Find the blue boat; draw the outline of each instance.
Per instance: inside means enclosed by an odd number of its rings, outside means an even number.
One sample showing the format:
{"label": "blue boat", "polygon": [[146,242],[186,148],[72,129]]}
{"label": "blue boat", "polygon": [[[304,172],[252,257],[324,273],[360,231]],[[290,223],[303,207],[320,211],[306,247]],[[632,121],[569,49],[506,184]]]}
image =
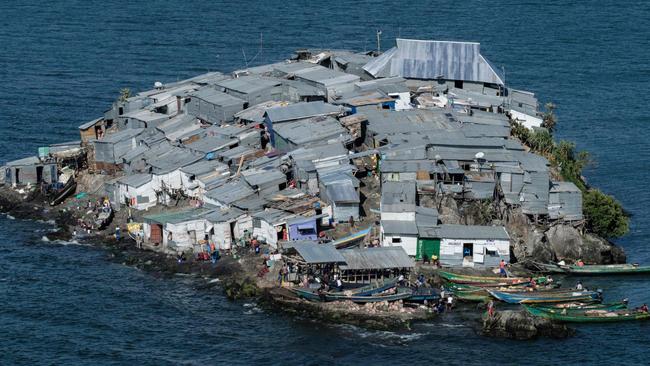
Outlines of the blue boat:
{"label": "blue boat", "polygon": [[580,301],[598,301],[600,298],[598,293],[594,291],[577,291],[555,292],[537,292],[533,291],[515,292],[508,292],[492,290],[486,290],[494,297],[499,300],[509,303],[531,304],[536,303],[554,303]]}
{"label": "blue boat", "polygon": [[398,281],[398,278],[390,278],[378,283],[369,285],[354,289],[351,289],[352,294],[359,296],[367,296],[376,294],[381,293],[395,287]]}
{"label": "blue boat", "polygon": [[359,241],[366,237],[370,233],[371,227],[365,229],[358,232],[331,242],[332,245],[337,249],[342,249],[347,248],[355,244]]}
{"label": "blue boat", "polygon": [[412,302],[417,302],[432,301],[436,301],[440,299],[440,291],[436,289],[432,288],[428,288],[420,287],[422,288],[413,289],[413,293],[411,297],[407,298],[405,301]]}
{"label": "blue boat", "polygon": [[357,303],[369,303],[386,301],[391,302],[399,300],[405,300],[412,296],[413,292],[410,288],[400,287],[395,293],[385,294],[376,294],[367,296],[349,295],[339,292],[340,293],[325,292],[319,293],[317,290],[301,288],[296,288],[292,290],[299,297],[307,300],[324,302],[343,301],[351,301]]}

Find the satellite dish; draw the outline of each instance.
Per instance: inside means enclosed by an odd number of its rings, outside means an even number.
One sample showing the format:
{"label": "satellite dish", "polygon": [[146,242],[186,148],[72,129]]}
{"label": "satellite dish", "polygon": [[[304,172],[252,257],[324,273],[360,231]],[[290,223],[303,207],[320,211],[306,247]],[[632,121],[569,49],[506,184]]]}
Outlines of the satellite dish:
{"label": "satellite dish", "polygon": [[154,84],[154,88],[157,89],[161,89],[163,88],[163,84],[161,82],[157,81]]}
{"label": "satellite dish", "polygon": [[440,155],[436,154],[434,158],[435,158],[436,162],[437,161],[442,159]]}
{"label": "satellite dish", "polygon": [[479,152],[475,154],[475,158],[477,159],[481,159],[484,158],[485,154],[483,152]]}

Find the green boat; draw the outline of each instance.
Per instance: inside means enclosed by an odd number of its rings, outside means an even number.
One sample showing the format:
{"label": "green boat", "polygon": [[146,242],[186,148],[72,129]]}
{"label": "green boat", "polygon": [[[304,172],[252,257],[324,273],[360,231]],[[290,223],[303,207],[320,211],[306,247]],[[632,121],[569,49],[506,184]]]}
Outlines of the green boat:
{"label": "green boat", "polygon": [[[524,285],[529,283],[529,279],[522,277],[508,277],[486,276],[476,276],[459,274],[443,271],[438,271],[438,275],[442,278],[450,282],[461,284],[475,285],[483,287],[497,287],[517,285]],[[538,277],[534,278],[538,283],[542,283],[546,282],[546,277]]]}
{"label": "green boat", "polygon": [[618,310],[627,309],[627,303],[622,303],[602,304],[591,304],[580,306],[558,307],[554,306],[540,305],[526,305],[536,309],[551,313],[568,314],[580,313],[589,310],[615,311]]}
{"label": "green boat", "polygon": [[555,303],[579,301],[587,300],[588,301],[598,300],[599,294],[594,291],[579,291],[567,290],[560,292],[538,292],[534,291],[514,292],[495,291],[491,289],[487,291],[496,299],[509,303],[533,304],[534,303]]}
{"label": "green boat", "polygon": [[575,275],[616,275],[639,274],[650,274],[650,266],[643,266],[636,264],[613,264],[611,265],[587,265],[579,266],[575,265],[567,266],[562,266],[566,271],[567,273]]}
{"label": "green boat", "polygon": [[539,308],[551,310],[574,309],[580,309],[584,310],[593,309],[599,309],[608,308],[613,310],[616,309],[624,309],[628,306],[627,302],[621,302],[605,304],[597,302],[595,301],[579,302],[566,302],[553,304],[535,305],[529,305]]}
{"label": "green boat", "polygon": [[470,292],[458,291],[452,291],[453,296],[458,300],[460,301],[475,302],[487,302],[489,301],[491,297],[487,294]]}
{"label": "green boat", "polygon": [[398,287],[394,293],[384,293],[369,295],[361,295],[347,294],[340,292],[324,292],[320,295],[318,291],[313,289],[297,288],[292,289],[295,294],[299,297],[307,300],[324,302],[341,301],[351,301],[357,303],[369,303],[385,301],[391,302],[399,300],[404,300],[411,297],[413,293],[412,289],[404,287]]}
{"label": "green boat", "polygon": [[650,313],[624,309],[625,310],[605,310],[599,309],[585,310],[573,312],[559,313],[548,312],[535,307],[524,305],[524,307],[531,315],[564,322],[588,323],[597,322],[615,322],[637,320],[643,320],[650,319]]}

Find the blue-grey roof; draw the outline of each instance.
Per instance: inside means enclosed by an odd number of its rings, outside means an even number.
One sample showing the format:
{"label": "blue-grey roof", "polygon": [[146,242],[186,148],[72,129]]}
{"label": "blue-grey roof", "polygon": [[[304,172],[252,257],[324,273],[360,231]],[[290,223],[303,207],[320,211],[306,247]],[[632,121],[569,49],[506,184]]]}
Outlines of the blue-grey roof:
{"label": "blue-grey roof", "polygon": [[411,268],[415,267],[415,263],[413,259],[409,257],[402,247],[398,246],[392,247],[379,247],[360,249],[351,249],[339,250],[339,253],[344,257],[346,264],[339,267],[343,270],[371,270],[401,268]]}
{"label": "blue-grey roof", "polygon": [[227,182],[209,191],[204,195],[219,202],[225,204],[230,204],[236,201],[243,199],[252,195],[255,193],[252,188],[249,187],[247,183],[242,180],[232,180],[234,181]]}
{"label": "blue-grey roof", "polygon": [[240,106],[246,103],[244,100],[240,99],[223,92],[217,90],[212,86],[208,86],[200,89],[190,94],[191,96],[205,101],[212,104],[219,106]]}
{"label": "blue-grey roof", "polygon": [[126,140],[135,137],[144,132],[144,128],[139,128],[135,129],[127,129],[116,132],[111,134],[107,134],[104,138],[99,140],[95,140],[96,142],[101,143],[107,143],[112,144]]}
{"label": "blue-grey roof", "polygon": [[216,208],[215,210],[204,215],[204,218],[209,222],[215,223],[230,222],[236,220],[245,214],[245,212],[236,208],[233,207],[229,208]]}
{"label": "blue-grey roof", "polygon": [[489,226],[467,225],[458,225],[447,224],[439,226],[439,233],[442,239],[459,239],[492,240],[509,240],[510,238],[506,230],[503,226]]}
{"label": "blue-grey roof", "polygon": [[297,242],[290,244],[308,264],[337,263],[345,263],[345,258],[330,244],[319,244],[312,242],[308,242]]}
{"label": "blue-grey roof", "polygon": [[280,124],[274,126],[274,132],[283,138],[297,145],[301,145],[313,142],[323,143],[335,138],[341,138],[346,141],[351,139],[346,129],[342,127],[338,121],[330,117],[319,116],[305,119],[298,120]]}
{"label": "blue-grey roof", "polygon": [[389,181],[382,184],[381,199],[380,207],[382,212],[415,212],[416,206],[416,187],[415,182],[397,182]]}
{"label": "blue-grey roof", "polygon": [[78,127],[81,130],[85,130],[95,125],[99,122],[103,120],[103,117],[100,117],[90,121],[83,124]]}
{"label": "blue-grey roof", "polygon": [[359,203],[360,199],[358,194],[356,191],[354,186],[351,181],[347,180],[340,182],[335,182],[327,185],[327,190],[326,194],[330,201],[341,203]]}
{"label": "blue-grey roof", "polygon": [[228,166],[216,160],[201,160],[197,162],[187,166],[181,168],[180,171],[192,175],[201,175],[212,172],[220,171],[224,171],[228,170]]}
{"label": "blue-grey roof", "polygon": [[148,183],[152,180],[152,174],[132,174],[134,175],[129,175],[118,178],[116,182],[136,188],[140,187]]}
{"label": "blue-grey roof", "polygon": [[376,77],[399,76],[417,79],[437,79],[460,80],[498,84],[503,86],[504,80],[499,71],[480,53],[480,44],[471,42],[435,41],[403,39],[398,38],[396,46],[364,66],[364,70]]}
{"label": "blue-grey roof", "polygon": [[381,220],[381,225],[385,234],[401,234],[414,235],[418,234],[418,229],[415,221],[388,220]]}
{"label": "blue-grey roof", "polygon": [[215,83],[215,85],[244,94],[248,94],[257,92],[283,84],[281,80],[269,78],[265,78],[258,76],[243,76],[238,78],[219,81]]}
{"label": "blue-grey roof", "polygon": [[216,136],[206,136],[196,141],[186,145],[187,148],[194,151],[199,152],[204,154],[233,146],[237,144],[238,140],[218,135]]}
{"label": "blue-grey roof", "polygon": [[319,101],[314,102],[304,102],[278,107],[267,109],[265,115],[274,123],[294,120],[318,116],[330,115],[335,116],[339,114],[343,111],[342,107],[336,106]]}

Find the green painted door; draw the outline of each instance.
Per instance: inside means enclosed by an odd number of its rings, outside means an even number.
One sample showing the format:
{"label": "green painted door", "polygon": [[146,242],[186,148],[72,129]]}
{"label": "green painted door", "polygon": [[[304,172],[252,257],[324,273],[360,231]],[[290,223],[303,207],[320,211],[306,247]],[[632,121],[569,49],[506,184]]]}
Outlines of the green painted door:
{"label": "green painted door", "polygon": [[436,255],[439,259],[440,255],[440,239],[418,239],[418,244],[416,250],[416,260],[421,260],[425,256],[430,260],[432,255]]}

